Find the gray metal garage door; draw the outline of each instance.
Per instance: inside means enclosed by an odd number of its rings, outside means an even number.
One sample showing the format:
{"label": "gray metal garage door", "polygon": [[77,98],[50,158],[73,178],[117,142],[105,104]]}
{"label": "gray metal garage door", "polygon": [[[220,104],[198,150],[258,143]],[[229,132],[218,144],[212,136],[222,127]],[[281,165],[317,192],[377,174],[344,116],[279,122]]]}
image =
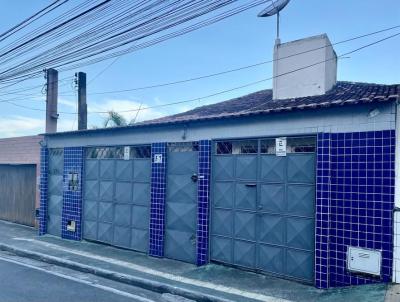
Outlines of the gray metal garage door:
{"label": "gray metal garage door", "polygon": [[57,236],[61,236],[62,215],[63,193],[63,178],[64,158],[64,154],[63,149],[49,149],[49,167],[48,190],[48,216],[47,233]]}
{"label": "gray metal garage door", "polygon": [[288,138],[287,156],[275,156],[275,139],[217,142],[213,163],[214,187],[212,212],[211,241],[211,260],[267,272],[292,278],[313,281],[314,273],[314,215],[315,193],[315,138]]}
{"label": "gray metal garage door", "polygon": [[36,187],[36,165],[8,165],[0,164],[0,219],[31,226],[35,226],[35,209]]}
{"label": "gray metal garage door", "polygon": [[150,146],[139,146],[137,147],[120,147],[92,148],[88,149],[85,168],[83,216],[83,238],[98,241],[143,252],[148,252],[149,210],[150,205],[151,151]]}
{"label": "gray metal garage door", "polygon": [[196,263],[196,240],[197,218],[197,182],[198,158],[197,145],[192,143],[186,143],[184,144],[170,144],[168,154],[167,165],[167,189],[166,212],[165,247],[165,256],[169,258],[192,263]]}

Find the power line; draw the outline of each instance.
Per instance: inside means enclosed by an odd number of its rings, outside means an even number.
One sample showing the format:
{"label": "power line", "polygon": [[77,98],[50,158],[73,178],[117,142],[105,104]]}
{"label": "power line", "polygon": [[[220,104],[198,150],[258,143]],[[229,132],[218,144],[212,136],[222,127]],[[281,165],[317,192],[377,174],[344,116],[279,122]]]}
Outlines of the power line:
{"label": "power line", "polygon": [[[187,100],[174,102],[151,106],[143,107],[136,109],[126,110],[120,111],[117,113],[123,113],[134,112],[151,109],[186,103],[197,101],[216,96],[241,89],[245,88],[281,77],[306,69],[322,64],[326,62],[331,61],[336,59],[336,57],[328,59],[293,70],[288,72],[267,78],[263,79],[243,85],[204,96],[191,99]],[[390,39],[400,36],[400,32],[386,37],[364,45],[350,51],[344,53],[338,56],[339,59],[351,54],[358,52],[362,50],[373,46],[381,43]],[[91,111],[87,113],[94,114],[105,114],[110,111]],[[46,111],[41,109],[36,108],[32,108],[25,106],[19,105],[17,106],[24,108],[39,111]],[[58,112],[64,114],[75,114],[77,113],[71,112]],[[16,105],[12,102],[7,102],[11,104]]]}
{"label": "power line", "polygon": [[[4,69],[0,71],[0,82],[10,81],[39,76],[42,69],[48,66],[61,70],[67,70],[88,65],[124,54],[142,49],[182,35],[220,21],[271,0],[249,0],[245,3],[234,0],[192,1],[186,0],[161,1],[157,0],[115,0],[111,2],[105,0],[101,2],[92,0],[95,4],[89,7],[77,7],[71,17],[64,15],[55,22],[53,26],[47,25],[43,27],[33,35],[25,36],[18,42],[0,49],[0,62]],[[224,11],[181,29],[175,30],[176,27],[207,15],[220,11],[226,7]],[[36,51],[34,55],[27,56],[32,50]],[[64,41],[59,43],[54,41]]]}
{"label": "power line", "polygon": [[[99,92],[89,93],[89,95],[98,95],[118,93],[128,92],[158,88],[176,85],[204,79],[223,75],[244,70],[253,68],[283,60],[325,48],[330,47],[330,45],[311,49],[268,61],[264,61],[240,67],[219,72],[175,81],[158,84],[126,89]],[[395,29],[400,28],[400,25],[395,26],[372,32],[354,37],[331,44],[332,46],[346,43],[367,37]],[[112,66],[120,57],[117,57],[116,59],[98,74],[94,77],[90,83],[94,81],[98,76],[105,72],[105,70]],[[67,96],[67,93],[62,95]]]}

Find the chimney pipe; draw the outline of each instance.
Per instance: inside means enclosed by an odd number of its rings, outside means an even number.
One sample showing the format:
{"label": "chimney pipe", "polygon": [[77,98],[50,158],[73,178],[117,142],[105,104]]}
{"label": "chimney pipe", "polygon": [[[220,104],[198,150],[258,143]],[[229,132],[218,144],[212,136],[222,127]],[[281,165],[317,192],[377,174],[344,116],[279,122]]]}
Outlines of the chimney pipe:
{"label": "chimney pipe", "polygon": [[57,111],[58,95],[58,71],[54,69],[47,69],[46,72],[47,85],[46,104],[46,133],[53,133],[57,132],[57,125],[58,115]]}

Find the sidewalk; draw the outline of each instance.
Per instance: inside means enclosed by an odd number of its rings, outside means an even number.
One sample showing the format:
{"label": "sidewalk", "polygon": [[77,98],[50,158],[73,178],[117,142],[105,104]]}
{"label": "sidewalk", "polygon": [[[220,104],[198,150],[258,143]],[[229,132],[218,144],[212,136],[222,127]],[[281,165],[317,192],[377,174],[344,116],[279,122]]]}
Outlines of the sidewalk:
{"label": "sidewalk", "polygon": [[51,236],[37,236],[36,230],[26,227],[0,221],[0,249],[14,253],[18,255],[90,273],[117,281],[137,286],[157,292],[174,294],[197,301],[236,301],[240,302],[269,301],[319,301],[328,302],[347,301],[384,302],[387,286],[382,284],[329,290],[319,290],[307,285],[243,271],[214,264],[200,267],[172,260],[153,258],[139,253],[84,241],[80,242],[68,241]]}

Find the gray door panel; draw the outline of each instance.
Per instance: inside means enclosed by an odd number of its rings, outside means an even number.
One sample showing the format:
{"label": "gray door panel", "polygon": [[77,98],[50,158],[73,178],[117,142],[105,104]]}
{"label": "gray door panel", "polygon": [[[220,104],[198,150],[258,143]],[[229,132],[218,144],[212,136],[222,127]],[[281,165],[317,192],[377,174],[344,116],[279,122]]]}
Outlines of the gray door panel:
{"label": "gray door panel", "polygon": [[243,241],[239,240],[235,240],[234,243],[234,262],[233,264],[249,268],[255,268],[256,260],[256,243],[252,242]]}
{"label": "gray door panel", "polygon": [[113,201],[114,193],[114,182],[112,181],[100,181],[100,200],[102,201],[106,201],[110,202]]}
{"label": "gray door panel", "polygon": [[48,204],[48,216],[47,233],[57,236],[61,236],[62,215],[63,197],[63,176],[64,156],[63,149],[49,149],[49,163]]}
{"label": "gray door panel", "polygon": [[134,160],[134,164],[133,175],[134,181],[146,182],[149,183],[151,178],[151,164],[150,160],[146,159],[136,159]]}
{"label": "gray door panel", "polygon": [[214,163],[215,169],[212,171],[216,174],[214,174],[214,179],[217,180],[229,180],[234,179],[234,171],[235,163],[234,165],[235,157],[233,156],[217,156],[219,157],[215,157]]}
{"label": "gray door panel", "polygon": [[284,267],[285,258],[284,256],[285,250],[283,247],[275,246],[270,245],[260,244],[258,250],[258,268],[271,273],[285,275],[285,265]]}
{"label": "gray door panel", "polygon": [[250,212],[244,212],[238,211],[235,213],[234,220],[234,230],[235,228],[234,235],[236,239],[239,239],[255,241],[256,239],[256,216],[254,213]]}
{"label": "gray door panel", "polygon": [[117,160],[116,163],[116,180],[119,181],[131,181],[131,180],[133,176],[133,165],[131,161],[119,160]]}
{"label": "gray door panel", "polygon": [[233,211],[229,210],[221,209],[214,209],[213,214],[213,218],[217,223],[213,223],[211,227],[212,229],[212,234],[225,236],[232,237],[233,237]]}
{"label": "gray door panel", "polygon": [[235,183],[233,182],[216,182],[214,186],[214,206],[220,208],[231,208],[233,207],[234,199],[234,187]]}
{"label": "gray door panel", "polygon": [[115,174],[114,169],[115,171],[115,160],[102,160],[98,163],[100,163],[100,179],[105,180],[114,180]]}
{"label": "gray door panel", "polygon": [[287,170],[288,178],[288,182],[295,183],[309,183],[313,184],[315,181],[315,158],[314,154],[292,154],[287,157],[287,163],[288,167]]}
{"label": "gray door panel", "polygon": [[193,151],[189,152],[168,152],[167,187],[166,218],[165,245],[165,253],[166,257],[192,263],[196,263],[196,239],[197,217],[197,183],[190,178],[197,173],[198,152]]}
{"label": "gray door panel", "polygon": [[150,183],[134,183],[133,186],[133,195],[132,200],[133,204],[147,206],[150,204]]}
{"label": "gray door panel", "polygon": [[[238,209],[249,210],[253,210],[253,211],[257,209],[257,188],[252,184],[240,183],[236,183],[235,190],[235,207]],[[248,185],[253,185],[251,186]]]}
{"label": "gray door panel", "polygon": [[239,179],[252,180],[256,180],[257,178],[257,156],[247,156],[241,155],[236,157],[236,178]]}
{"label": "gray door panel", "polygon": [[286,219],[286,218],[278,215],[262,214],[259,217],[258,238],[259,242],[280,245],[284,245],[285,243]]}
{"label": "gray door panel", "polygon": [[287,156],[279,157],[274,155],[260,154],[248,154],[214,155],[213,162],[213,193],[211,214],[210,255],[212,260],[298,279],[313,281],[314,270],[315,196],[315,153],[288,153]]}
{"label": "gray door panel", "polygon": [[96,180],[98,179],[99,171],[99,164],[97,160],[88,160],[86,161],[85,170],[85,180]]}
{"label": "gray door panel", "polygon": [[285,184],[261,184],[261,192],[259,202],[259,209],[263,211],[275,213],[283,213],[287,210],[287,206],[285,194]]}
{"label": "gray door panel", "polygon": [[110,223],[113,221],[114,213],[113,215],[114,211],[113,204],[110,202],[99,202],[98,205],[98,221],[101,222],[106,222]]}
{"label": "gray door panel", "polygon": [[147,252],[148,246],[149,213],[150,201],[150,184],[151,166],[150,159],[135,159],[130,160],[112,159],[86,159],[83,216],[83,233],[85,239],[95,240],[126,248],[132,249],[143,252]]}
{"label": "gray door panel", "polygon": [[232,253],[233,249],[233,245],[232,247],[233,241],[229,238],[221,237],[213,235],[211,239],[211,245],[210,250],[211,258],[214,260],[226,263],[233,263],[233,257]]}
{"label": "gray door panel", "polygon": [[305,216],[309,217],[314,215],[315,186],[311,185],[292,185],[288,185],[287,188],[288,208],[288,212],[294,215]]}

